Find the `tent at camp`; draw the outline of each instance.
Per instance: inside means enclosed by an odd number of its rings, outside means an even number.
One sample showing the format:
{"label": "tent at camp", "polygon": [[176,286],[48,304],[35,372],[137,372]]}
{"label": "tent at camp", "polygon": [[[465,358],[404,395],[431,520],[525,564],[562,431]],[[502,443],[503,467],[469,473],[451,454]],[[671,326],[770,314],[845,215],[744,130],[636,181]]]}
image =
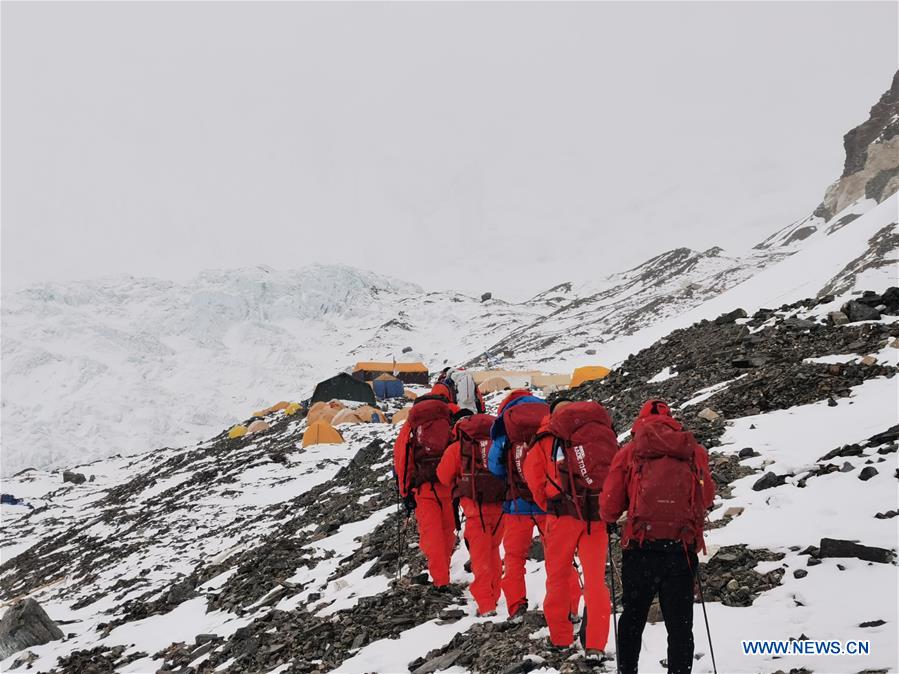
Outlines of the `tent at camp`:
{"label": "tent at camp", "polygon": [[256,420],[251,423],[247,428],[246,433],[248,435],[267,430],[270,428],[269,424],[263,420]]}
{"label": "tent at camp", "polygon": [[372,381],[372,387],[376,396],[380,400],[394,398],[403,397],[404,393],[404,389],[403,382],[391,375],[383,374]]}
{"label": "tent at camp", "polygon": [[340,400],[356,401],[376,405],[376,399],[373,389],[363,381],[345,373],[341,373],[318,383],[315,389],[311,401],[313,403],[321,401]]}
{"label": "tent at camp", "polygon": [[476,384],[480,384],[492,378],[500,377],[506,380],[512,389],[519,388],[530,388],[532,385],[532,380],[535,375],[542,374],[538,371],[529,371],[523,370],[519,371],[513,370],[487,370],[470,372]]}
{"label": "tent at camp", "polygon": [[253,412],[251,416],[256,417],[263,417],[278,411],[285,409],[292,404],[286,401],[285,401],[281,401],[265,409]]}
{"label": "tent at camp", "polygon": [[346,407],[338,401],[334,400],[328,402],[320,401],[313,404],[309,410],[307,416],[307,420],[309,424],[322,420],[326,421],[330,423],[334,416]]}
{"label": "tent at camp", "polygon": [[571,376],[564,374],[541,374],[533,376],[532,383],[533,387],[541,390],[546,393],[568,388],[570,385]]}
{"label": "tent at camp", "polygon": [[407,399],[411,400],[415,400],[418,396],[418,394],[413,391],[409,389],[404,389],[404,397]]}
{"label": "tent at camp", "polygon": [[342,410],[335,415],[331,421],[332,426],[344,424],[381,423],[386,423],[387,419],[382,411],[366,405],[355,409],[346,409]]}
{"label": "tent at camp", "polygon": [[298,403],[290,403],[284,410],[286,416],[292,416],[298,413],[302,413],[303,407]]}
{"label": "tent at camp", "polygon": [[411,410],[411,406],[407,406],[399,410],[392,415],[391,423],[395,425],[405,422]]}
{"label": "tent at camp", "polygon": [[240,424],[232,427],[228,432],[228,436],[230,439],[234,439],[245,436],[248,430],[246,426]]}
{"label": "tent at camp", "polygon": [[610,369],[603,366],[584,366],[575,369],[572,373],[569,387],[573,388],[581,385],[585,382],[595,380],[602,379],[609,374]]}
{"label": "tent at camp", "polygon": [[489,393],[509,389],[511,388],[509,381],[502,377],[496,376],[488,379],[480,383],[478,387],[481,393]]}
{"label": "tent at camp", "polygon": [[339,444],[344,442],[343,438],[337,430],[326,421],[318,421],[311,424],[304,433],[302,443],[303,447],[319,444]]}
{"label": "tent at camp", "polygon": [[387,374],[395,377],[406,384],[414,384],[429,385],[429,372],[427,366],[419,362],[408,363],[392,362],[358,362],[354,368],[353,376],[362,381],[373,381],[383,374]]}

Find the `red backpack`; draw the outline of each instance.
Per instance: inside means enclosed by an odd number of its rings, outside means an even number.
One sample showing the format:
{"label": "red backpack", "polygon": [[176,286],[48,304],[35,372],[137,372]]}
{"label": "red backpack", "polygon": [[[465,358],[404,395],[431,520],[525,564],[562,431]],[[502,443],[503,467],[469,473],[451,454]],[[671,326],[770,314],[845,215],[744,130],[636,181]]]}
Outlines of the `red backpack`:
{"label": "red backpack", "polygon": [[455,431],[460,444],[460,451],[462,474],[454,489],[453,498],[464,497],[470,498],[480,505],[486,503],[501,503],[505,498],[506,485],[503,479],[492,474],[488,468],[488,455],[491,443],[490,430],[496,417],[486,414],[476,414],[463,419],[456,424]]}
{"label": "red backpack", "polygon": [[[427,483],[435,484],[438,480],[436,470],[446,448],[451,441],[451,410],[446,401],[439,397],[421,396],[414,403],[405,422],[411,427],[406,450],[407,454],[407,466],[411,465],[413,470],[411,482],[412,488]],[[410,452],[412,461],[408,461]]]}
{"label": "red backpack", "polygon": [[526,482],[523,471],[525,461],[542,422],[550,412],[549,405],[541,402],[527,402],[515,405],[504,412],[503,418],[508,444],[508,449],[506,454],[509,489],[511,498],[522,498],[529,501],[533,501],[533,496]]}
{"label": "red backpack", "polygon": [[599,495],[615,454],[619,447],[609,414],[603,406],[593,401],[569,403],[555,411],[550,420],[549,431],[555,438],[554,453],[560,484],[555,485],[561,493],[561,499],[554,502],[552,509],[556,515],[570,515],[588,522],[600,520],[599,507]]}
{"label": "red backpack", "polygon": [[635,538],[639,541],[665,539],[692,543],[701,542],[705,510],[703,505],[701,476],[695,458],[699,446],[692,433],[685,430],[672,418],[660,415],[645,418],[633,428],[633,461],[629,467],[628,484],[629,509],[628,518]]}

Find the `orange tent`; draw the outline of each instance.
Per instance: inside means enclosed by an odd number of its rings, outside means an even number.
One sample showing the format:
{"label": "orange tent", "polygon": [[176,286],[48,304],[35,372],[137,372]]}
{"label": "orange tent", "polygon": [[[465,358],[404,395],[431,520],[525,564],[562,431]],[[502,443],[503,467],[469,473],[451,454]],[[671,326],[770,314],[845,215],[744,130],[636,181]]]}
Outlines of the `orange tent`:
{"label": "orange tent", "polygon": [[337,401],[323,402],[325,401],[318,401],[310,409],[307,418],[310,424],[319,420],[330,422],[339,411],[345,409],[344,405]]}
{"label": "orange tent", "polygon": [[265,409],[254,412],[251,416],[256,417],[263,417],[278,411],[285,409],[290,406],[291,403],[285,401],[281,401]]}
{"label": "orange tent", "polygon": [[572,373],[570,387],[573,388],[581,385],[585,382],[589,381],[602,379],[609,374],[611,370],[603,366],[583,366],[575,369]]}
{"label": "orange tent", "polygon": [[303,435],[302,444],[303,447],[319,444],[339,444],[345,442],[339,432],[328,423],[324,421],[317,421],[309,426]]}
{"label": "orange tent", "polygon": [[408,416],[412,406],[408,406],[399,410],[392,415],[391,423],[395,425],[405,422]]}

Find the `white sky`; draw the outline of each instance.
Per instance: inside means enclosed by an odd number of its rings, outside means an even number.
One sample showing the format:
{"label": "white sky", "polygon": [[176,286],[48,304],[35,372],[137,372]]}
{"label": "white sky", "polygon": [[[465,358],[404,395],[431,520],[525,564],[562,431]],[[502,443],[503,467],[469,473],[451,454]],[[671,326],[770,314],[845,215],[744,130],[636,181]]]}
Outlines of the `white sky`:
{"label": "white sky", "polygon": [[626,268],[673,246],[745,248],[813,209],[843,167],[842,134],[865,119],[897,66],[896,3],[494,3],[488,4],[2,3],[2,280],[6,290],[45,280],[68,280],[122,273],[184,279],[203,269],[265,264],[288,269],[315,261],[348,263],[411,280],[429,288],[492,292],[520,300],[563,280],[590,278]]}

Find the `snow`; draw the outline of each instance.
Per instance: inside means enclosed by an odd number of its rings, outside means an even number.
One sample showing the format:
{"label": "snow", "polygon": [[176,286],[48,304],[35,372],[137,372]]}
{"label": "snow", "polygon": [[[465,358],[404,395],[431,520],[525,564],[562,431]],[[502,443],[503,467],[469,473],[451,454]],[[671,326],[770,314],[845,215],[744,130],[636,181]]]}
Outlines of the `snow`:
{"label": "snow", "polygon": [[677,373],[674,373],[670,367],[666,367],[658,373],[648,380],[648,383],[660,383],[667,380],[677,376]]}

